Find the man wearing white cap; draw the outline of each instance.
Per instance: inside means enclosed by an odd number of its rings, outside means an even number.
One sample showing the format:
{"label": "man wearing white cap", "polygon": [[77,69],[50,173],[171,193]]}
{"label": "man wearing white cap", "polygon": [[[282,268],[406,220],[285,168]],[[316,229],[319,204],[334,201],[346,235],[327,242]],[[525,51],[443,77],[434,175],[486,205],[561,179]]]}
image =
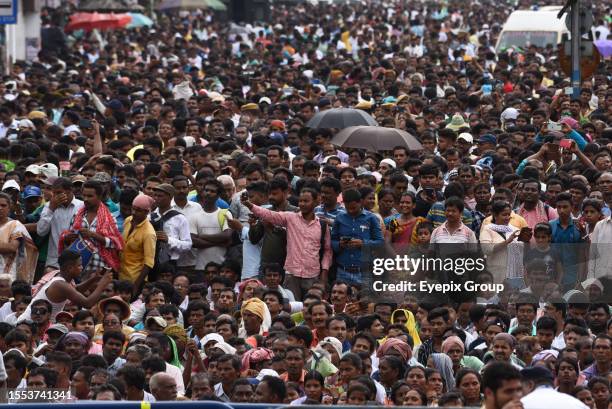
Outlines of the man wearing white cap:
{"label": "man wearing white cap", "polygon": [[39,180],[39,175],[41,174],[40,167],[39,165],[33,164],[27,167],[24,173],[24,186],[32,185],[37,183]]}
{"label": "man wearing white cap", "polygon": [[3,184],[2,189],[3,192],[8,194],[12,197],[13,203],[18,203],[19,198],[19,194],[21,190],[19,183],[13,179],[9,179]]}
{"label": "man wearing white cap", "polygon": [[459,134],[457,138],[456,147],[460,152],[462,157],[468,156],[473,145],[474,140],[472,134],[465,132]]}

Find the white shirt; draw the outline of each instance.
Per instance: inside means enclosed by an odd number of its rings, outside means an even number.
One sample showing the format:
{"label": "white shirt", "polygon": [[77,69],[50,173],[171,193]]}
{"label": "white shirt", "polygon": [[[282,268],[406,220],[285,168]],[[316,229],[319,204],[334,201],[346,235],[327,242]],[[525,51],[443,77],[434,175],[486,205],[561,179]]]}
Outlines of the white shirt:
{"label": "white shirt", "polygon": [[[171,260],[177,260],[192,248],[192,244],[188,221],[184,215],[178,214],[163,223],[163,230],[168,237],[168,242],[169,252]],[[155,217],[151,220],[155,220],[160,216],[159,209],[154,212]],[[164,214],[171,210],[170,208]]]}
{"label": "white shirt", "polygon": [[548,386],[539,386],[532,392],[525,396],[521,399],[524,409],[545,409],[549,408],[562,409],[588,409],[588,407],[579,400],[567,394],[561,393]]}
{"label": "white shirt", "polygon": [[591,241],[589,262],[588,271],[588,278],[598,278],[605,277],[612,268],[612,253],[609,248],[612,241],[612,220],[610,215],[604,219],[599,221],[596,225],[591,235]]}
{"label": "white shirt", "polygon": [[246,189],[236,193],[232,198],[231,203],[229,208],[233,217],[238,219],[242,223],[247,223],[249,219],[250,210],[241,203],[240,197],[242,193],[246,192]]}
{"label": "white shirt", "polygon": [[7,302],[3,304],[0,308],[0,322],[4,322],[5,321],[7,316],[13,313],[11,301],[7,301]]}
{"label": "white shirt", "polygon": [[173,377],[175,380],[177,384],[177,389],[178,395],[184,395],[185,393],[185,388],[183,379],[182,372],[179,368],[171,364],[167,363],[166,364],[166,373]]}
{"label": "white shirt", "polygon": [[73,132],[78,133],[80,136],[81,132],[80,129],[77,124],[74,124],[67,126],[64,130],[63,134],[64,136],[68,135]]}
{"label": "white shirt", "polygon": [[229,396],[227,395],[223,389],[222,383],[221,382],[217,384],[214,387],[215,396],[217,396],[221,401],[226,402],[230,402],[231,400]]}
{"label": "white shirt", "polygon": [[8,376],[6,371],[5,368],[3,360],[2,354],[0,351],[0,382],[2,382],[6,381]]}
{"label": "white shirt", "polygon": [[156,400],[154,396],[148,392],[146,391],[142,391],[144,392],[143,401],[146,402],[156,402]]}
{"label": "white shirt", "polygon": [[562,332],[556,336],[553,340],[551,344],[552,349],[560,350],[565,349],[566,345],[564,338],[564,333]]}
{"label": "white shirt", "polygon": [[57,303],[53,302],[47,297],[46,292],[50,286],[54,283],[61,281],[66,282],[64,278],[58,275],[49,280],[45,285],[44,284],[32,299],[30,303],[26,308],[24,312],[17,318],[17,322],[19,323],[27,320],[31,320],[31,310],[33,303],[39,300],[45,300],[52,305],[52,309],[50,318],[51,322],[55,322],[56,315],[63,310],[65,305],[69,301],[66,299],[61,302]]}
{"label": "white shirt", "polygon": [[[219,212],[223,209],[218,209],[211,213],[203,211],[197,219],[195,227],[197,235],[208,235],[217,234],[229,229],[227,222],[228,218],[232,220],[232,216],[229,211],[225,211],[225,215],[223,219],[223,225],[221,228],[219,221]],[[200,249],[195,249],[196,257],[196,270],[204,270],[207,263],[213,261],[220,264],[225,260],[225,256],[227,251],[227,247],[217,246]]]}
{"label": "white shirt", "polygon": [[[202,208],[200,204],[196,202],[188,201],[185,207],[181,207],[176,204],[174,200],[172,200],[171,207],[172,209],[180,212],[185,216],[189,224],[189,229],[191,234],[196,234],[197,232],[196,226],[197,220],[202,215]],[[187,252],[178,260],[177,265],[180,266],[195,266],[196,257],[195,253],[197,249],[192,249]]]}
{"label": "white shirt", "polygon": [[11,124],[7,126],[2,122],[0,122],[0,139],[5,138],[9,129],[18,129],[19,122],[15,119],[13,119]]}
{"label": "white shirt", "polygon": [[256,244],[252,244],[248,237],[249,231],[249,226],[245,225],[242,229],[240,238],[243,243],[243,263],[241,279],[243,280],[250,278],[257,277],[259,273],[261,258],[261,252],[263,244],[263,240],[261,240]]}
{"label": "white shirt", "polygon": [[61,206],[52,211],[49,207],[49,203],[46,204],[41,213],[41,217],[37,223],[37,235],[44,236],[50,233],[46,265],[57,268],[59,267],[57,263],[58,256],[58,245],[60,236],[63,231],[67,230],[71,227],[70,223],[72,218],[83,205],[81,200],[73,198],[72,202],[66,207]]}

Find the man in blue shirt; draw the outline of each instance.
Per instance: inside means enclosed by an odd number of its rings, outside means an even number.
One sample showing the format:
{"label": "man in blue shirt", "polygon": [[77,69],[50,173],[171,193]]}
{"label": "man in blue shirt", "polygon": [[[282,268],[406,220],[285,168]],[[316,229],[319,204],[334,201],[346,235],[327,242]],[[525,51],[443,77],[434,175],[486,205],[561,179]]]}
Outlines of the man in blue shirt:
{"label": "man in blue shirt", "polygon": [[338,214],[335,219],[331,232],[332,247],[336,256],[337,272],[337,279],[352,284],[364,284],[364,280],[369,279],[362,274],[371,270],[369,265],[371,261],[367,251],[377,246],[381,246],[384,242],[382,232],[378,218],[372,213],[362,208],[362,198],[358,190],[348,189],[343,194],[344,202],[346,211]]}
{"label": "man in blue shirt", "polygon": [[556,208],[559,218],[550,222],[552,233],[552,242],[559,252],[564,271],[561,283],[565,291],[574,287],[578,279],[583,281],[583,275],[579,275],[578,267],[584,261],[583,246],[579,245],[584,242],[584,233],[579,227],[577,223],[572,217],[572,198],[570,193],[566,192],[561,192],[556,199]]}

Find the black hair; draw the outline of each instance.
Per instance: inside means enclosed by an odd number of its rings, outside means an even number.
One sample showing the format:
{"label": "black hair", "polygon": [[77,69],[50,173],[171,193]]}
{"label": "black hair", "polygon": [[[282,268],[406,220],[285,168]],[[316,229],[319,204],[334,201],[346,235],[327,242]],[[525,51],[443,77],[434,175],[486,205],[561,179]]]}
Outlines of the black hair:
{"label": "black hair", "polygon": [[320,183],[321,188],[324,187],[329,187],[333,189],[335,193],[339,194],[342,190],[341,185],[338,179],[328,177],[323,179]]}
{"label": "black hair", "polygon": [[287,331],[287,335],[295,338],[304,342],[305,347],[309,347],[311,345],[313,338],[312,332],[309,327],[304,325],[300,325],[292,328]]}
{"label": "black hair", "polygon": [[107,384],[101,385],[93,390],[92,398],[93,400],[97,400],[97,395],[101,393],[107,392],[111,392],[113,394],[114,400],[118,400],[118,401],[122,400],[122,395],[119,390],[116,386],[110,383],[105,383]]}
{"label": "black hair", "polygon": [[550,317],[546,316],[541,316],[537,321],[536,326],[536,330],[551,330],[556,336],[557,330],[557,324],[556,320]]}
{"label": "black hair", "polygon": [[[376,341],[372,335],[368,333],[364,332],[359,332],[354,336],[353,341],[353,346],[355,344],[357,339],[361,338],[366,340],[370,344],[369,353],[373,353],[375,349],[377,344]],[[348,324],[347,327],[348,329]]]}
{"label": "black hair", "polygon": [[239,371],[241,367],[241,363],[239,358],[237,356],[230,354],[223,354],[217,359],[217,363],[228,362],[230,362],[232,366],[235,371]]}
{"label": "black hair", "polygon": [[124,334],[120,331],[104,331],[103,338],[102,340],[105,345],[107,341],[111,339],[119,340],[122,344],[124,344],[126,339],[125,334]]}
{"label": "black hair", "polygon": [[108,368],[108,364],[106,360],[102,355],[96,354],[86,354],[81,360],[81,365],[84,366],[89,366],[95,368],[106,369]]}
{"label": "black hair", "polygon": [[464,399],[461,393],[457,391],[451,391],[444,393],[438,400],[438,407],[443,407],[448,403],[454,402],[457,401],[461,402],[461,406],[465,405],[464,404]]}
{"label": "black hair", "polygon": [[150,370],[154,373],[162,372],[166,372],[166,363],[161,357],[157,356],[151,356],[145,359],[141,362],[142,367],[145,371]]}
{"label": "black hair", "polygon": [[484,368],[482,386],[483,391],[488,388],[489,389],[496,393],[498,389],[502,387],[504,382],[507,381],[517,380],[521,381],[522,378],[520,372],[512,365],[505,362],[491,362]]}
{"label": "black hair", "polygon": [[93,189],[96,193],[97,198],[102,198],[104,191],[104,186],[100,183],[96,181],[91,180],[87,180],[83,185],[82,189]]}
{"label": "black hair", "polygon": [[356,189],[347,189],[347,190],[343,192],[343,199],[345,204],[347,203],[356,202],[360,202],[362,198],[360,191]]}
{"label": "black hair", "polygon": [[460,212],[463,212],[464,208],[464,202],[461,198],[454,196],[445,200],[444,205],[445,209],[448,207],[453,207],[457,208]]}
{"label": "black hair", "polygon": [[55,362],[59,363],[63,365],[67,368],[69,373],[72,371],[72,358],[66,353],[62,351],[49,351],[45,356],[47,362]]}
{"label": "black hair", "polygon": [[381,362],[383,359],[386,360],[388,364],[389,363],[392,368],[398,371],[398,379],[403,379],[405,375],[406,367],[406,366],[399,357],[392,355],[386,355],[381,358]]}
{"label": "black hair", "polygon": [[57,383],[58,377],[58,372],[52,369],[45,367],[36,367],[30,371],[27,377],[29,378],[35,376],[43,376],[47,388],[55,388]]}
{"label": "black hair", "polygon": [[123,365],[117,372],[117,376],[121,376],[128,387],[134,387],[140,390],[144,390],[146,383],[146,379],[144,370],[140,366],[130,365]]}
{"label": "black hair", "polygon": [[448,322],[449,318],[449,310],[446,308],[442,307],[438,307],[429,311],[427,319],[430,323],[433,319],[437,318],[442,317],[445,322]]}
{"label": "black hair", "polygon": [[339,363],[346,362],[350,364],[356,368],[361,372],[363,369],[363,362],[359,355],[354,353],[349,352],[345,354],[340,358]]}
{"label": "black hair", "polygon": [[73,250],[67,249],[62,252],[58,258],[58,262],[60,269],[71,263],[73,263],[80,260],[81,259],[81,255]]}
{"label": "black hair", "polygon": [[365,331],[369,331],[371,327],[374,323],[377,320],[381,321],[380,315],[376,314],[367,314],[369,315],[362,316],[357,319],[357,324],[356,331],[359,332]]}
{"label": "black hair", "polygon": [[260,382],[261,383],[265,382],[268,386],[271,394],[276,396],[280,402],[284,401],[287,395],[287,389],[284,381],[279,378],[274,376],[266,375]]}

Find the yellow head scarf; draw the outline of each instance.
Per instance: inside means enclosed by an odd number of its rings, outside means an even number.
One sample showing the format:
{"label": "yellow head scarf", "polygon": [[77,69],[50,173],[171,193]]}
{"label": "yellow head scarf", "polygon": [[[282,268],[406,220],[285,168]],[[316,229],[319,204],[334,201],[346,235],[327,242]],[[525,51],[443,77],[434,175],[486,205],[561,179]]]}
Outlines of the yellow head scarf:
{"label": "yellow head scarf", "polygon": [[[241,316],[246,310],[254,314],[260,318],[262,322],[260,330],[260,334],[266,333],[271,325],[271,316],[267,306],[261,299],[257,298],[251,298],[242,302],[241,311]],[[239,331],[239,337],[245,337],[246,332],[244,328],[244,324],[242,321]]]}
{"label": "yellow head scarf", "polygon": [[405,326],[409,334],[412,338],[414,342],[414,346],[420,345],[421,341],[416,326],[416,321],[412,312],[406,309],[398,309],[393,312],[390,320],[391,324],[394,324],[396,320],[396,316],[399,314],[404,314],[407,319]]}

